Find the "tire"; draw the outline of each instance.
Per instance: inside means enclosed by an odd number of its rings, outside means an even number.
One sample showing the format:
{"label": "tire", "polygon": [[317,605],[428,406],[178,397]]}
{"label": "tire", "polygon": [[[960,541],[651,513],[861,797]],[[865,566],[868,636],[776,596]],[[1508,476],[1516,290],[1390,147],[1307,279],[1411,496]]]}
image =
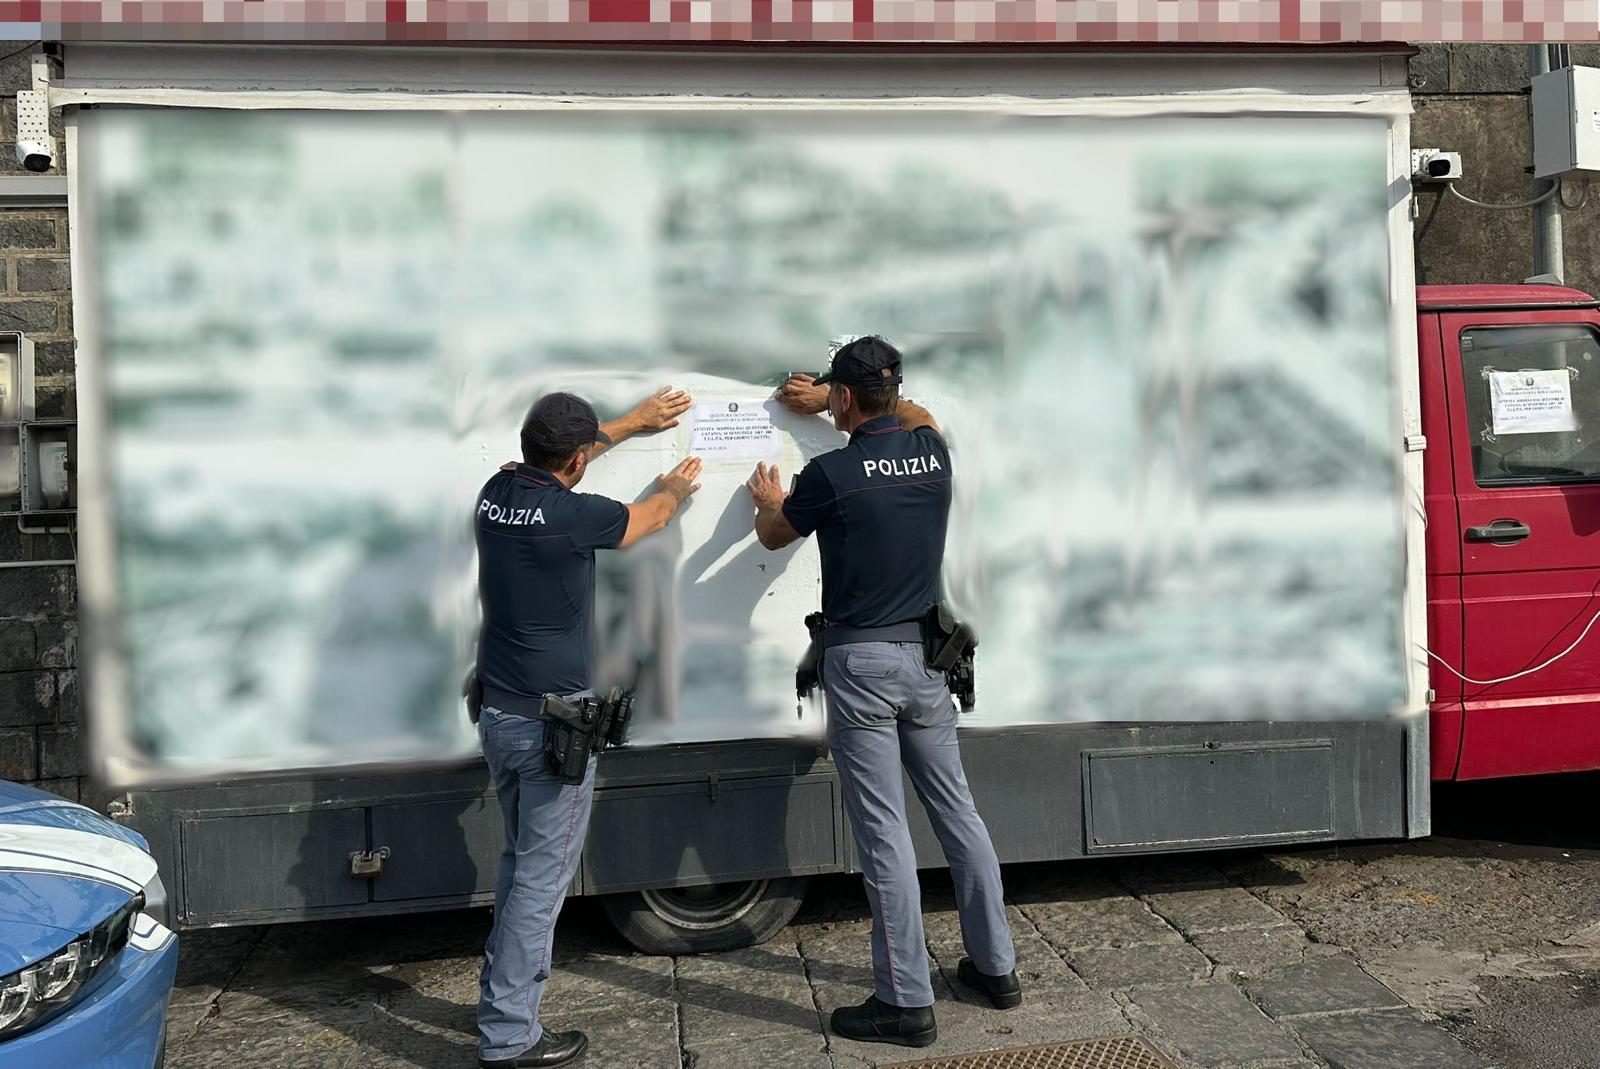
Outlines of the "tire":
{"label": "tire", "polygon": [[601,902],[612,924],[630,944],[645,954],[674,955],[736,949],[761,944],[785,929],[803,902],[806,880],[795,876],[766,880],[744,881],[675,889],[657,889],[604,896]]}

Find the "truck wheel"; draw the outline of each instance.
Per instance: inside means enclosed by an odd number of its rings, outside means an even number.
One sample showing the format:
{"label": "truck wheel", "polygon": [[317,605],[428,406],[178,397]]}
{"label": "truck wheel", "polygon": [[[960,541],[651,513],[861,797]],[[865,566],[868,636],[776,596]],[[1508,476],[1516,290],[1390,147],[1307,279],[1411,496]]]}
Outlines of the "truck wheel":
{"label": "truck wheel", "polygon": [[792,877],[667,889],[656,889],[604,896],[602,903],[611,922],[625,939],[644,954],[675,955],[734,949],[760,944],[775,936],[790,922],[803,902],[805,879]]}

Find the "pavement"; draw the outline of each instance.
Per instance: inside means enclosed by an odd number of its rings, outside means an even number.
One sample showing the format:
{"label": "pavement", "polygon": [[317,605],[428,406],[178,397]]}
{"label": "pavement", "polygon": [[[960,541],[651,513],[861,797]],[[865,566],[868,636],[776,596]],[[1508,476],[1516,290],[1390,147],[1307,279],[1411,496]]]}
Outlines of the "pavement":
{"label": "pavement", "polygon": [[[816,879],[796,923],[762,946],[721,954],[672,958],[638,955],[610,930],[595,902],[574,899],[563,912],[543,1018],[552,1028],[583,1028],[592,1041],[582,1069],[856,1069],[948,1054],[1112,1035],[1142,1034],[1183,1069],[1591,1069],[1600,1064],[1600,834],[1592,824],[1600,777],[1576,776],[1450,789],[1436,795],[1436,837],[1403,843],[1007,866],[1005,876],[1026,1002],[1014,1011],[995,1011],[955,978],[961,938],[947,876],[924,873],[926,925],[940,1034],[936,1045],[919,1050],[861,1044],[826,1035],[827,1013],[870,994],[869,916],[858,876]],[[399,1069],[474,1066],[476,980],[489,912],[479,911],[186,933],[171,1011],[168,1069]]]}

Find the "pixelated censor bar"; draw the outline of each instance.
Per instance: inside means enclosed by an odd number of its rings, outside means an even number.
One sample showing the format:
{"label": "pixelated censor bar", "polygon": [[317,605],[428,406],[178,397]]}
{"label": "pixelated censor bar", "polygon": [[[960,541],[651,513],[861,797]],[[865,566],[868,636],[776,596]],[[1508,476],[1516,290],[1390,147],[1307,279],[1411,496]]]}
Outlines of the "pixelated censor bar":
{"label": "pixelated censor bar", "polygon": [[0,32],[14,39],[168,41],[489,42],[921,42],[1019,44],[1056,43],[1226,43],[1242,45],[1420,41],[1575,42],[1600,40],[1600,0],[28,0],[0,2]]}

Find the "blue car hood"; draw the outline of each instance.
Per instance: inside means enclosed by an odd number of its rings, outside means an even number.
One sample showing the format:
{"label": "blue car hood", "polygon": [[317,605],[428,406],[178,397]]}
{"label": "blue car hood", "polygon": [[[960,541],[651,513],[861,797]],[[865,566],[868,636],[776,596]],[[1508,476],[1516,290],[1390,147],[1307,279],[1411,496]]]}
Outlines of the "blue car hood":
{"label": "blue car hood", "polygon": [[141,836],[88,809],[44,792],[0,780],[0,976],[36,962],[94,928],[121,907],[154,875],[155,867]]}

